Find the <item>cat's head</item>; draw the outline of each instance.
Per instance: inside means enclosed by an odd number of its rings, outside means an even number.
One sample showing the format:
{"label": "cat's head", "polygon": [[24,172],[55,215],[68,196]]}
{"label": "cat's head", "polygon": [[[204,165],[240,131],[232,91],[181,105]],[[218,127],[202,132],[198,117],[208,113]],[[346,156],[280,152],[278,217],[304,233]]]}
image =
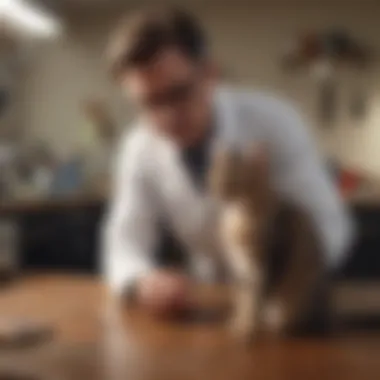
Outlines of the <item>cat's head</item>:
{"label": "cat's head", "polygon": [[269,178],[267,161],[264,149],[252,144],[252,145],[240,150],[233,150],[219,145],[215,150],[212,158],[209,173],[208,184],[210,195],[221,201],[241,200],[243,198],[248,198],[260,202],[260,198],[269,186]]}

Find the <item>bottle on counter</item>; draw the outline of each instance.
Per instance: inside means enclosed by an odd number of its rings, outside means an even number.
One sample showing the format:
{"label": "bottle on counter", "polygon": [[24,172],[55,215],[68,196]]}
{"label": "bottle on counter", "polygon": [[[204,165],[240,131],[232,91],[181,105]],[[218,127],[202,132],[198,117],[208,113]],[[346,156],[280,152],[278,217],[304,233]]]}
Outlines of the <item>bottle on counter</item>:
{"label": "bottle on counter", "polygon": [[12,281],[16,276],[18,270],[19,264],[19,256],[18,252],[19,242],[19,236],[16,223],[10,220],[0,220],[0,287],[6,285]]}

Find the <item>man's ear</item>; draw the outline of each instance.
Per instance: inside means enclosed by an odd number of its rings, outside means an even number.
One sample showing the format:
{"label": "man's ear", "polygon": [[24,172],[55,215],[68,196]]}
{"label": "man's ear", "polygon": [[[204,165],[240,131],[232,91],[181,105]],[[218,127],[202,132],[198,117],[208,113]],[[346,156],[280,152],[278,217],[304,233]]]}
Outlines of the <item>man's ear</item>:
{"label": "man's ear", "polygon": [[206,61],[205,70],[207,76],[212,82],[216,82],[217,81],[222,77],[220,68],[216,62],[211,60]]}

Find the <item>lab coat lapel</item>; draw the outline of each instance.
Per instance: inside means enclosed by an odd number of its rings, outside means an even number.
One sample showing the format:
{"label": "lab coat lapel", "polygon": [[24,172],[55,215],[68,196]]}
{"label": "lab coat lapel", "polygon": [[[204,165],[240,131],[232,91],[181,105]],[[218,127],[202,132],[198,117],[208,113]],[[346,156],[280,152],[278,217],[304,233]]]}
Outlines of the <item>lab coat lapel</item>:
{"label": "lab coat lapel", "polygon": [[161,199],[163,203],[163,211],[170,224],[177,235],[185,245],[192,245],[196,239],[203,224],[204,206],[204,198],[191,179],[181,160],[179,149],[173,144],[166,140],[160,140],[159,144],[160,173],[157,173],[158,187],[159,187]]}
{"label": "lab coat lapel", "polygon": [[[158,139],[157,146],[159,150],[160,166],[162,169],[158,174],[158,184],[162,198],[164,211],[173,229],[184,244],[191,248],[195,248],[199,243],[200,237],[204,235],[207,230],[207,221],[209,221],[210,205],[205,194],[201,193],[194,184],[182,162],[179,149],[174,144],[167,140],[163,139]],[[215,129],[216,133],[211,146],[213,150],[220,140],[228,144],[233,143],[234,139],[233,131],[234,119],[234,115],[230,99],[232,95],[227,89],[221,87],[216,90],[214,98],[215,118]]]}

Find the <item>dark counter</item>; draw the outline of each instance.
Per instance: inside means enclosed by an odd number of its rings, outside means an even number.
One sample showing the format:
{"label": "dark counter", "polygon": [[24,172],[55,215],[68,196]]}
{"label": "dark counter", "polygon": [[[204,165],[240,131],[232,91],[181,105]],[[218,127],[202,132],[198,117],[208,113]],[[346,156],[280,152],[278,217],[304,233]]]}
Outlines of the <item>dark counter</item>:
{"label": "dark counter", "polygon": [[[18,226],[20,238],[21,265],[23,269],[42,269],[62,271],[73,271],[87,273],[97,273],[99,258],[99,233],[107,202],[101,198],[74,198],[76,199],[55,200],[40,202],[25,202],[12,205],[0,205],[0,218],[12,219]],[[380,203],[368,202],[352,202],[350,206],[357,228],[357,239],[351,252],[345,261],[335,274],[339,279],[372,280],[380,280]]]}

